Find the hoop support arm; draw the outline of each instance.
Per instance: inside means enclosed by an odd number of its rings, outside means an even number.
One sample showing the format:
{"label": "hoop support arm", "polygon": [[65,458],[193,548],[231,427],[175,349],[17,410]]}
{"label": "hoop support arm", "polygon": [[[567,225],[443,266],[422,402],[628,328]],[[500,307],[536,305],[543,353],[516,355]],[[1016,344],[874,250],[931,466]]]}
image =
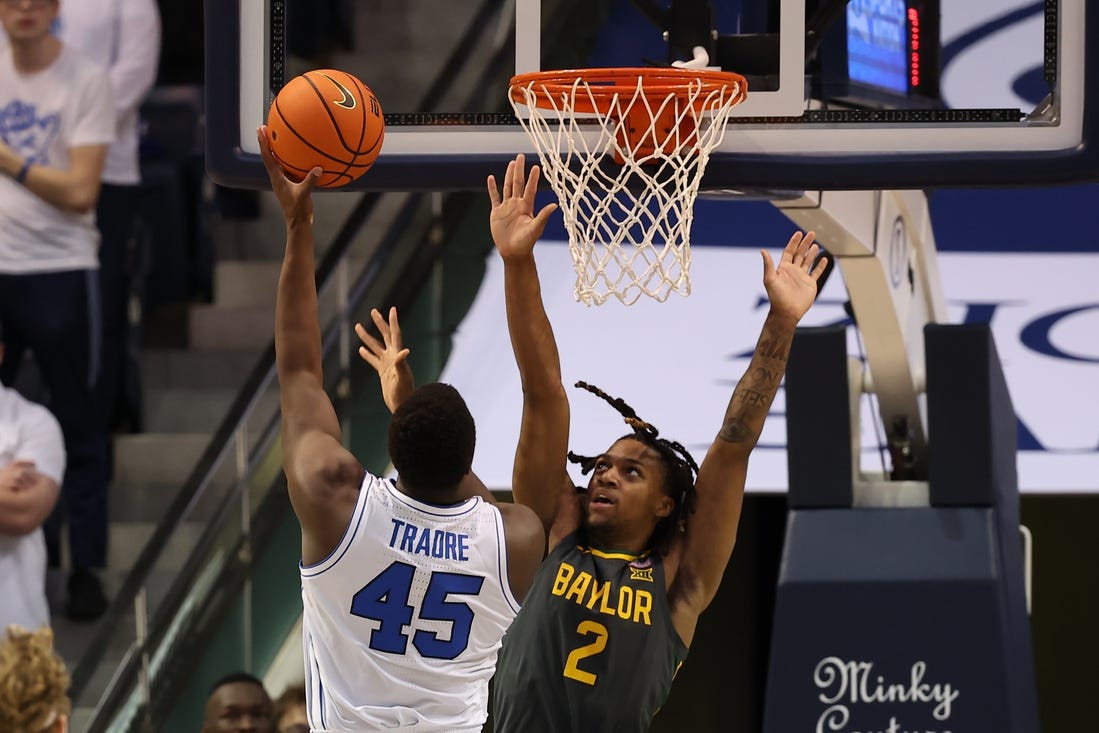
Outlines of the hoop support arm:
{"label": "hoop support arm", "polygon": [[923,326],[928,323],[946,323],[947,316],[926,195],[921,191],[893,191],[808,191],[797,199],[773,202],[776,207],[803,230],[812,230],[842,270],[856,322],[862,335],[883,424],[895,457],[900,449],[907,451],[907,462],[902,468],[895,459],[893,479],[927,480],[927,444]]}

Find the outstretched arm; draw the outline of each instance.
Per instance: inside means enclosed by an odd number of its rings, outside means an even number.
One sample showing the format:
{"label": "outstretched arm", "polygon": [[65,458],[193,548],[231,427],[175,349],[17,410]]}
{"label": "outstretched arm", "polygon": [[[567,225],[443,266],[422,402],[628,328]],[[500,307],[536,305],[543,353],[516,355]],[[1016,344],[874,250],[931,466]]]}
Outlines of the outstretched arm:
{"label": "outstretched arm", "polygon": [[691,642],[698,617],[715,596],[733,549],[742,505],[749,454],[756,444],[771,404],[782,381],[795,328],[816,297],[817,282],[826,265],[824,260],[813,266],[819,249],[811,231],[804,238],[799,231],[791,237],[776,268],[768,252],[762,251],[764,263],[764,284],[770,300],[770,309],[747,371],[738,383],[727,408],[721,428],[700,467],[697,479],[695,511],[690,515],[677,570],[669,592],[673,621],[684,643]]}
{"label": "outstretched arm", "polygon": [[[377,309],[371,309],[371,318],[381,337],[380,341],[372,336],[360,322],[354,326],[361,343],[359,354],[378,374],[384,402],[391,412],[395,412],[402,402],[411,394],[415,387],[414,375],[407,360],[410,350],[405,347],[396,307],[390,307],[387,321]],[[497,499],[471,470],[463,479],[461,489],[464,495],[479,495],[487,502],[495,504]]]}
{"label": "outstretched arm", "polygon": [[319,562],[337,547],[352,516],[363,474],[361,465],[343,446],[339,420],[323,386],[322,353],[315,279],[312,192],[320,168],[312,170],[300,184],[288,180],[267,146],[266,128],[260,128],[258,135],[262,157],[286,221],[287,241],[277,294],[275,330],[276,365],[280,386],[283,462],[292,503],[302,528],[302,562],[307,565]]}
{"label": "outstretched arm", "polygon": [[362,344],[359,348],[359,356],[378,372],[383,399],[390,412],[395,412],[402,402],[411,394],[415,387],[414,375],[407,360],[410,350],[404,347],[403,337],[398,318],[396,307],[390,307],[387,321],[376,308],[371,310],[371,318],[381,337],[381,341],[373,337],[360,322],[355,324],[355,330]]}
{"label": "outstretched arm", "polygon": [[[480,495],[487,502],[497,505],[504,523],[508,558],[508,581],[514,595],[522,602],[538,569],[545,544],[545,535],[534,512],[527,507],[509,503],[498,504],[495,498],[479,478],[471,471],[463,478],[461,489],[464,496]],[[387,321],[377,309],[372,309],[371,316],[382,340],[375,338],[359,323],[354,327],[362,343],[359,350],[360,356],[377,371],[385,403],[391,412],[395,411],[414,389],[414,377],[407,359],[410,350],[404,347],[403,338],[395,307],[390,307]]]}
{"label": "outstretched arm", "polygon": [[[523,389],[523,413],[513,472],[513,490],[516,500],[532,508],[549,534],[558,514],[558,502],[563,485],[568,479],[566,464],[569,423],[569,405],[562,381],[559,356],[552,329],[543,305],[533,249],[556,205],[548,204],[535,215],[533,207],[540,170],[535,166],[527,180],[524,155],[520,155],[508,165],[501,191],[493,175],[488,177],[487,184],[491,204],[490,227],[494,243],[503,260],[507,322]],[[562,527],[557,527],[553,534],[561,536]]]}

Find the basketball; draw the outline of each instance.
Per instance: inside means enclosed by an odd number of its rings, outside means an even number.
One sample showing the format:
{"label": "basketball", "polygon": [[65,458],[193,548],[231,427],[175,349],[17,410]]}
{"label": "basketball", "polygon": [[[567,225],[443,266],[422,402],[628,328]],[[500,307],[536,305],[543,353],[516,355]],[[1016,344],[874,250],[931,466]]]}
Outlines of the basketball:
{"label": "basketball", "polygon": [[357,179],[372,167],[382,147],[384,136],[384,120],[381,107],[372,91],[355,76],[339,70],[326,69],[309,71],[293,79],[282,88],[271,105],[267,121],[269,143],[273,154],[289,177],[301,181],[312,168],[319,166],[323,171],[317,182],[318,187],[332,188],[346,185]]}

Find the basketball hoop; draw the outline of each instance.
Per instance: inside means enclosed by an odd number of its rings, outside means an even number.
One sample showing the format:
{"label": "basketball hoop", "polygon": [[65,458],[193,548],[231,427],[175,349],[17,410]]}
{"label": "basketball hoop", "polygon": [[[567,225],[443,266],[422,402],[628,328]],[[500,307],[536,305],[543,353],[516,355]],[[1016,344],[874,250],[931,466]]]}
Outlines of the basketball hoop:
{"label": "basketball hoop", "polygon": [[543,173],[559,199],[577,275],[575,298],[589,305],[600,305],[612,295],[629,306],[643,294],[664,302],[672,292],[689,295],[690,235],[694,203],[710,153],[721,141],[730,112],[747,95],[744,77],[730,72],[674,68],[612,68],[539,72],[517,75],[511,79],[509,95],[513,108],[539,154]]}

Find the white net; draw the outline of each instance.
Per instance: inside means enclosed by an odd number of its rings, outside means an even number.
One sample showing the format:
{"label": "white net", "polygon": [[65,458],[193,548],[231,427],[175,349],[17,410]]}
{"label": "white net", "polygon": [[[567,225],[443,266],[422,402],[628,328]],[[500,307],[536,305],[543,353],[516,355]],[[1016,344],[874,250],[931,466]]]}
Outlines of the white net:
{"label": "white net", "polygon": [[673,291],[685,296],[690,293],[690,237],[694,203],[711,151],[720,143],[732,107],[744,97],[743,79],[735,75],[709,71],[710,77],[721,77],[718,84],[700,77],[676,78],[673,86],[664,78],[632,77],[625,83],[599,84],[597,78],[575,76],[563,84],[538,80],[513,83],[510,96],[515,111],[539,153],[542,171],[558,198],[577,275],[574,297],[587,305],[600,305],[613,296],[629,306],[644,294],[664,302]]}

